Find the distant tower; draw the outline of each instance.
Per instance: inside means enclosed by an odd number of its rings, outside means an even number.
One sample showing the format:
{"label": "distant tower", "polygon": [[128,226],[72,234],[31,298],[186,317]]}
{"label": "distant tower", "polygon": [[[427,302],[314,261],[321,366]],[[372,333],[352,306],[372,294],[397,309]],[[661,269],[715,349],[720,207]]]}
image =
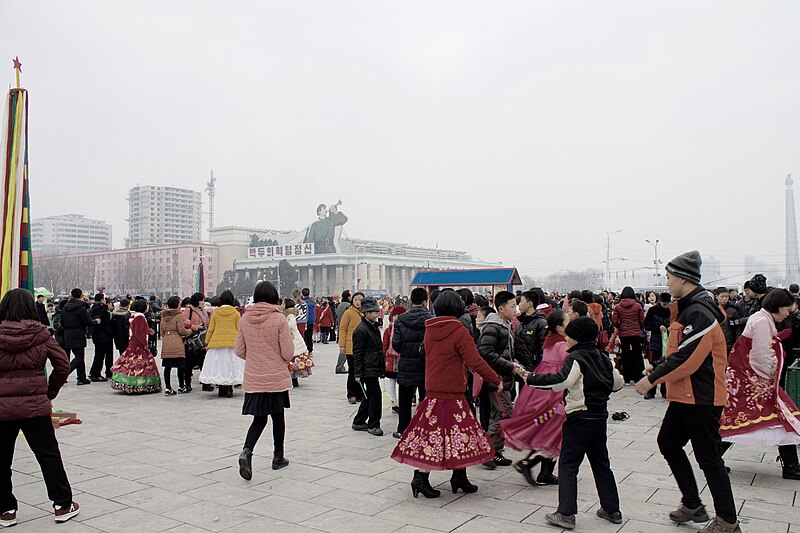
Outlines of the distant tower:
{"label": "distant tower", "polygon": [[797,227],[793,189],[793,179],[791,174],[788,174],[785,181],[786,189],[786,283],[800,283],[800,251],[798,248],[798,240]]}
{"label": "distant tower", "polygon": [[207,184],[206,192],[208,193],[209,203],[209,240],[210,238],[210,234],[214,227],[214,209],[215,189],[215,185],[216,179],[212,170],[210,174],[210,178]]}

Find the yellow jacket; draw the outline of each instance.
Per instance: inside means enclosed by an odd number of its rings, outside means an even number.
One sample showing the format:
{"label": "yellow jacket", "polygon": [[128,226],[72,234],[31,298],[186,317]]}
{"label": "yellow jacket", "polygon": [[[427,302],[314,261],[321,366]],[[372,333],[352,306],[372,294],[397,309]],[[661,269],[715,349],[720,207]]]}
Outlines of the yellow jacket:
{"label": "yellow jacket", "polygon": [[346,355],[353,355],[353,334],[355,330],[361,322],[362,315],[358,309],[351,305],[345,312],[342,317],[339,327],[339,344],[340,348],[344,348]]}
{"label": "yellow jacket", "polygon": [[206,335],[206,340],[207,348],[235,348],[239,325],[240,315],[237,309],[231,306],[223,305],[212,312],[209,326]]}

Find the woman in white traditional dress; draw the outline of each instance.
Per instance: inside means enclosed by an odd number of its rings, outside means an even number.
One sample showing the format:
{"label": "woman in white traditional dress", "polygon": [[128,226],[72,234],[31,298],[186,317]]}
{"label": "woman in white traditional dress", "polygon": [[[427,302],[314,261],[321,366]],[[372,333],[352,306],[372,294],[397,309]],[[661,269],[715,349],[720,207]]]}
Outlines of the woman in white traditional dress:
{"label": "woman in white traditional dress", "polygon": [[238,332],[239,321],[241,315],[234,305],[235,300],[231,291],[226,290],[219,296],[220,306],[213,311],[206,335],[207,352],[200,376],[200,381],[205,385],[218,385],[219,397],[232,397],[234,386],[243,384],[245,361],[237,356],[234,351]]}

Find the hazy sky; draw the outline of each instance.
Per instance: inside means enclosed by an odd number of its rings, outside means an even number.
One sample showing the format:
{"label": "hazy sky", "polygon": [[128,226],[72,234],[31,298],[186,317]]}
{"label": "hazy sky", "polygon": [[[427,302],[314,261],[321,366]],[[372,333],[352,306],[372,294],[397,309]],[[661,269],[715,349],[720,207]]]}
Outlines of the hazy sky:
{"label": "hazy sky", "polygon": [[435,2],[335,2],[0,1],[0,81],[12,82],[11,58],[18,54],[23,63],[23,82],[30,92],[30,163],[32,217],[74,212],[112,221],[118,247],[127,233],[127,190],[134,184],[166,184],[202,190],[212,167],[218,177],[216,224],[299,229],[313,220],[316,204],[343,201],[348,236],[465,250],[485,260],[501,260],[535,276],[561,268],[604,268],[606,231],[619,229],[614,257],[627,257],[626,268],[652,263],[652,249],[643,240],[660,238],[662,259],[692,248],[723,258],[735,270],[746,253],[784,264],[784,176],[791,171],[800,179],[800,2],[757,1]]}

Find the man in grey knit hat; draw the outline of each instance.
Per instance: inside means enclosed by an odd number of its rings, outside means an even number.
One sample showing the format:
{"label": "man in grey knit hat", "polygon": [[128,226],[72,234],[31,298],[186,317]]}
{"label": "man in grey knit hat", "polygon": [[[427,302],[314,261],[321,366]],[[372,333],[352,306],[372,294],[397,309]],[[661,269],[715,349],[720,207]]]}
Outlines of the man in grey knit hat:
{"label": "man in grey knit hat", "polygon": [[702,531],[712,533],[740,533],[730,480],[722,458],[722,443],[720,435],[720,418],[727,399],[726,377],[727,355],[726,341],[721,325],[725,318],[709,292],[700,285],[702,260],[698,251],[691,251],[678,256],[666,265],[666,275],[669,292],[677,301],[677,318],[670,324],[667,354],[655,368],[648,367],[646,376],[636,384],[636,391],[643,395],[657,385],[666,382],[668,406],[657,440],[661,452],[671,469],[682,495],[682,502],[678,509],[670,513],[670,519],[676,523],[709,521],[709,517],[701,500],[694,474],[684,449],[687,443],[691,441],[695,457],[705,476],[714,504],[716,516]]}

